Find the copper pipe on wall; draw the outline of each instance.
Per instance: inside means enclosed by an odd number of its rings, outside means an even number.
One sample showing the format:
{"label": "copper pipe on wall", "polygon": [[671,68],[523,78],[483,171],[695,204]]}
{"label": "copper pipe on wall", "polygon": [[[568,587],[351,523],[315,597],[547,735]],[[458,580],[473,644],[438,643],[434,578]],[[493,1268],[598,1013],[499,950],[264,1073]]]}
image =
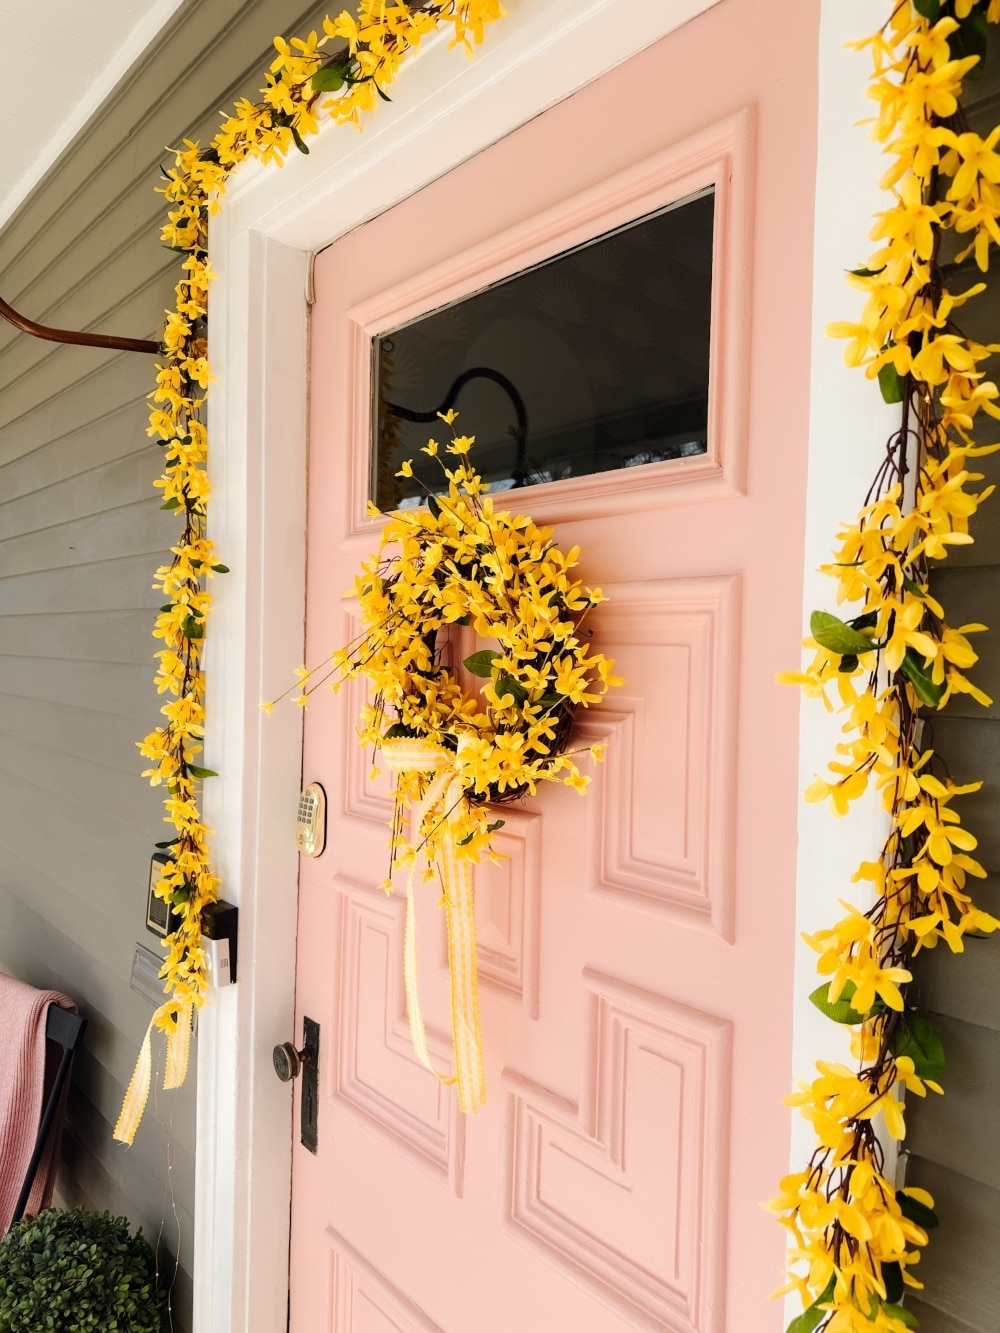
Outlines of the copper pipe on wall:
{"label": "copper pipe on wall", "polygon": [[45,340],[68,344],[153,354],[159,354],[161,349],[159,342],[121,337],[111,335],[63,330],[37,323],[21,315],[0,297],[0,315],[16,328],[32,336]]}

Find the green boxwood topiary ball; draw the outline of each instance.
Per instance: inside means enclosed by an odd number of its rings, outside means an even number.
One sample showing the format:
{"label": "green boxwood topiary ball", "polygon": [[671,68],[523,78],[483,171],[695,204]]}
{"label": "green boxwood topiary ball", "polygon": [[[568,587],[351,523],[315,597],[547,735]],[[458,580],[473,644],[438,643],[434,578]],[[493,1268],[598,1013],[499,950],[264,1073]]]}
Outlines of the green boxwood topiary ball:
{"label": "green boxwood topiary ball", "polygon": [[166,1293],[158,1287],[155,1257],[141,1230],[132,1238],[127,1219],[81,1209],[66,1211],[49,1209],[15,1224],[0,1243],[0,1333],[162,1333],[166,1326]]}

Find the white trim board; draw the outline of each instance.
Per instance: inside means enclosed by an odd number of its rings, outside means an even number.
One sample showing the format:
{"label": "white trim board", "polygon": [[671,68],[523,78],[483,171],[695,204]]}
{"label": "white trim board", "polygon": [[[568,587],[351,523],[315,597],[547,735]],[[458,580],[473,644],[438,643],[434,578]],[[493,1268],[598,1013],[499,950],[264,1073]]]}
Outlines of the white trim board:
{"label": "white trim board", "polygon": [[[822,0],[819,51],[818,141],[813,273],[813,317],[803,599],[803,627],[814,609],[834,609],[835,586],[817,567],[829,560],[839,524],[854,517],[882,458],[884,442],[898,423],[898,412],[880,402],[877,388],[857,369],[844,366],[842,344],[825,334],[828,321],[856,318],[861,298],[845,282],[845,270],[865,261],[874,245],[868,238],[874,212],[885,205],[877,185],[886,163],[859,120],[871,111],[866,91],[870,67],[868,53],[849,50],[845,44],[868,34],[877,23],[870,0]],[[862,902],[865,888],[850,881],[860,862],[874,858],[887,833],[887,817],[873,792],[844,819],[836,822],[827,806],[799,804],[796,926],[801,933],[829,927],[842,916],[838,898]],[[819,983],[815,953],[798,937],[795,963],[792,1058],[794,1078],[811,1082],[817,1058],[851,1063],[846,1032],[828,1021],[806,999]],[[825,768],[842,736],[842,716],[826,713],[820,701],[803,697],[800,714],[800,792]],[[803,1170],[815,1147],[813,1130],[796,1111],[793,1115],[790,1171]],[[801,1314],[801,1301],[794,1292],[787,1299],[786,1319]]]}
{"label": "white trim board", "polygon": [[223,213],[212,222],[211,254],[220,279],[213,291],[210,356],[218,379],[210,400],[213,488],[211,533],[232,573],[216,582],[217,605],[207,649],[209,735],[206,761],[223,776],[207,788],[206,811],[224,896],[242,908],[238,985],[214,997],[199,1019],[194,1333],[285,1333],[287,1314],[287,1257],[292,1123],[290,1091],[271,1072],[271,1047],[292,1037],[298,856],[290,832],[300,780],[301,734],[295,713],[267,721],[258,708],[300,659],[304,620],[307,331],[305,284],[309,254],[399,201],[713,5],[713,0],[509,0],[509,17],[493,27],[471,63],[436,37],[404,69],[393,90],[394,102],[369,114],[363,135],[330,125],[312,143],[309,157],[294,156],[281,170],[247,163],[233,180]]}
{"label": "white trim board", "polygon": [[[867,109],[868,54],[845,49],[848,41],[867,34],[873,23],[871,0],[823,0],[820,37],[817,193],[814,238],[813,321],[803,607],[803,626],[814,609],[835,609],[835,582],[817,571],[830,558],[838,527],[856,514],[884,453],[884,442],[898,425],[898,410],[882,403],[877,388],[861,371],[843,364],[843,345],[824,332],[829,321],[853,318],[861,299],[845,282],[845,270],[865,261],[874,245],[868,238],[873,213],[884,204],[877,185],[886,164],[858,120]],[[840,916],[837,898],[860,898],[864,887],[850,882],[861,861],[873,857],[881,846],[888,828],[881,801],[873,793],[842,820],[835,820],[828,807],[799,803],[798,916],[800,929],[813,931],[832,925]],[[796,1077],[811,1079],[816,1058],[848,1059],[846,1034],[808,1004],[796,1010],[792,1047]],[[821,702],[803,697],[800,718],[800,786],[803,790],[835,755],[844,718],[825,712]],[[796,999],[818,986],[815,953],[800,941],[796,962]],[[813,1150],[812,1129],[796,1115],[792,1151],[798,1170]]]}

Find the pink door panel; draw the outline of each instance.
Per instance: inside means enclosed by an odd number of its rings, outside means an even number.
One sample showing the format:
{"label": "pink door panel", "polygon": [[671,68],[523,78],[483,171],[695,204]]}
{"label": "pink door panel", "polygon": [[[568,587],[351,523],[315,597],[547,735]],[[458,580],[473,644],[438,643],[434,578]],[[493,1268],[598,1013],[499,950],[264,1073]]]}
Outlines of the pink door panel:
{"label": "pink door panel", "polygon": [[[786,1168],[794,898],[797,702],[772,683],[798,638],[809,352],[816,5],[729,0],[325,251],[317,261],[310,412],[308,660],[350,640],[358,610],[346,592],[378,529],[363,517],[371,466],[371,339],[711,185],[715,191],[708,452],[534,487],[510,496],[511,506],[556,525],[561,546],[582,545],[582,577],[609,593],[594,619],[596,647],[614,658],[626,684],[578,720],[580,738],[609,744],[587,797],[559,787],[501,811],[500,864],[477,868],[477,936],[489,1103],[474,1119],[459,1116],[455,1095],[420,1066],[410,1047],[402,973],[403,894],[383,894],[390,794],[353,735],[362,686],[316,697],[307,715],[303,780],[323,783],[330,803],[327,851],[301,868],[297,1009],[322,1027],[318,1154],[295,1145],[290,1318],[293,1333],[624,1333],[777,1333],[782,1311],[766,1301],[781,1272],[782,1237],[758,1209]],[[441,1068],[451,1063],[445,940],[433,885],[419,901],[419,975],[432,1053]]]}

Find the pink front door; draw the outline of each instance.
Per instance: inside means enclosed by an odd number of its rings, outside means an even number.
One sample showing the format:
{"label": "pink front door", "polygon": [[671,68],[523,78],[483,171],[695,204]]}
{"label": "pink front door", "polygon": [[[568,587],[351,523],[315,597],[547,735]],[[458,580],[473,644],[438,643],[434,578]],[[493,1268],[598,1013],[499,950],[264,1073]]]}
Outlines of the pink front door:
{"label": "pink front door", "polygon": [[[436,357],[444,326],[418,321],[444,308],[460,363],[481,369],[500,345],[530,420],[527,451],[556,450],[559,423],[546,422],[547,403],[587,401],[603,443],[599,470],[533,466],[535,483],[496,501],[554,525],[563,549],[580,544],[583,577],[610,599],[595,615],[596,646],[615,660],[625,685],[578,719],[583,741],[607,740],[607,758],[585,799],[564,787],[498,812],[507,820],[496,842],[508,859],[476,870],[482,1020],[488,1106],[474,1118],[419,1064],[409,1042],[403,988],[402,885],[388,898],[378,887],[385,875],[389,809],[386,784],[355,742],[359,688],[318,695],[306,715],[304,780],[325,786],[329,804],[327,851],[302,863],[296,1013],[320,1024],[318,1152],[298,1144],[298,1102],[293,1176],[291,1327],[293,1333],[768,1333],[782,1324],[766,1295],[781,1280],[782,1238],[758,1207],[788,1167],[788,1118],[781,1104],[790,1082],[797,701],[773,686],[774,674],[794,656],[800,621],[817,6],[729,0],[324,252],[316,264],[309,447],[308,661],[314,662],[353,636],[349,590],[378,526],[364,518],[371,479],[395,470],[372,463],[372,405],[389,385],[396,400],[434,407],[420,357]],[[711,288],[702,330],[659,241],[629,228],[688,200],[707,218],[710,282],[696,258],[688,265],[691,290]],[[432,884],[420,900],[420,982],[432,1053],[441,1068],[451,1061],[444,935]],[[636,403],[698,373],[701,343],[708,351],[705,429],[681,445],[677,402],[647,453],[613,441],[636,431]],[[569,252],[586,278],[585,287],[555,264],[541,270],[537,317],[524,314],[510,276]],[[509,305],[479,331],[466,298],[484,290]],[[645,259],[585,246],[597,236],[645,247]],[[668,341],[660,341],[651,302],[674,304]],[[383,386],[373,390],[374,339]],[[463,429],[477,432],[460,398]]]}

